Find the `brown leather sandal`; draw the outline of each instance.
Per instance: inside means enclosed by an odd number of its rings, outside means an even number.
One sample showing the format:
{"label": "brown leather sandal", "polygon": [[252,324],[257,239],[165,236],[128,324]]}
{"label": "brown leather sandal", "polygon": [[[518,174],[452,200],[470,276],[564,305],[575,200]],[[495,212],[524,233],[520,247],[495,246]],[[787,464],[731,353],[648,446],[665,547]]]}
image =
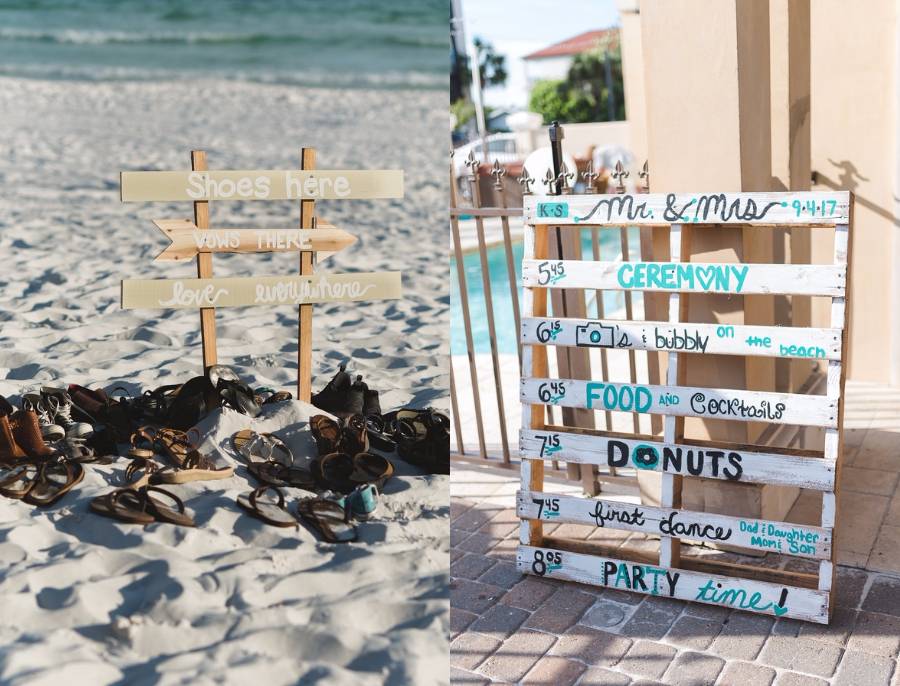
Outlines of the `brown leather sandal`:
{"label": "brown leather sandal", "polygon": [[84,469],[78,461],[59,460],[57,461],[48,461],[41,464],[33,485],[24,496],[23,501],[39,507],[47,507],[53,505],[84,479]]}
{"label": "brown leather sandal", "polygon": [[138,489],[149,484],[152,475],[159,471],[161,467],[159,464],[149,459],[141,458],[137,458],[130,462],[125,472],[124,479],[124,487]]}
{"label": "brown leather sandal", "polygon": [[35,484],[39,467],[34,462],[19,462],[10,468],[0,473],[0,495],[13,499],[22,499]]}
{"label": "brown leather sandal", "polygon": [[369,443],[366,418],[360,414],[356,414],[343,421],[341,445],[341,450],[352,455],[369,451]]}
{"label": "brown leather sandal", "polygon": [[353,459],[348,453],[336,452],[314,459],[311,465],[313,477],[318,485],[322,488],[340,492],[345,494],[350,492],[358,485],[349,478],[354,471],[354,464]]}
{"label": "brown leather sandal", "polygon": [[391,478],[394,472],[394,466],[389,460],[379,455],[366,452],[362,452],[354,456],[353,461],[354,469],[349,478],[356,483],[361,484],[374,483],[380,492],[386,480]]}
{"label": "brown leather sandal", "polygon": [[148,459],[153,458],[156,453],[155,448],[156,431],[151,427],[145,426],[141,427],[131,434],[130,439],[131,448],[128,452],[128,457],[135,458]]}
{"label": "brown leather sandal", "polygon": [[149,524],[156,521],[153,515],[147,512],[144,504],[137,491],[130,488],[121,488],[95,498],[90,502],[90,510],[97,514],[119,520],[127,523],[142,524]]}
{"label": "brown leather sandal", "polygon": [[340,450],[342,438],[342,433],[341,428],[337,421],[324,415],[315,415],[310,418],[310,426],[311,432],[316,443],[318,455],[323,456],[331,454]]}

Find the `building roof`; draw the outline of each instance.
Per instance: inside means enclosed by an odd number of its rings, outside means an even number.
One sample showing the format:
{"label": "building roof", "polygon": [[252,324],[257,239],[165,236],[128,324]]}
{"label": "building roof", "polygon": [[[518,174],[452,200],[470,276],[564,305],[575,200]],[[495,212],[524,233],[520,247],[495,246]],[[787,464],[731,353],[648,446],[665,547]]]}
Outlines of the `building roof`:
{"label": "building roof", "polygon": [[526,55],[524,59],[534,59],[582,54],[595,48],[604,41],[609,41],[610,47],[614,48],[618,46],[619,40],[619,32],[618,28],[605,29],[589,31],[579,34],[535,52]]}

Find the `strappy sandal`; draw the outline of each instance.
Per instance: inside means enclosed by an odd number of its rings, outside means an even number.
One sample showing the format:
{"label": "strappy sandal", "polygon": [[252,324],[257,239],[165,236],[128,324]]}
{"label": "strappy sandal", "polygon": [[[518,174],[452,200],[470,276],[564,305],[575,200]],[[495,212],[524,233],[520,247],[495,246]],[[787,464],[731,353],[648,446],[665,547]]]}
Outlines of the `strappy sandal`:
{"label": "strappy sandal", "polygon": [[180,430],[187,430],[194,426],[207,414],[221,404],[214,388],[206,376],[198,376],[189,380],[174,392],[168,405],[163,422],[165,426]]}
{"label": "strappy sandal", "polygon": [[[281,527],[298,527],[297,519],[286,509],[284,495],[280,489],[274,486],[267,485],[256,489],[247,494],[239,495],[236,502],[243,509],[251,515],[270,525]],[[263,500],[259,497],[271,490],[277,495],[277,501]]]}
{"label": "strappy sandal", "polygon": [[29,492],[36,482],[36,479],[39,468],[34,462],[19,462],[7,469],[0,472],[0,494],[8,498],[20,500]]}
{"label": "strappy sandal", "polygon": [[342,440],[342,433],[341,426],[333,419],[324,415],[315,415],[310,418],[310,429],[313,437],[316,443],[318,456],[324,456],[336,452],[340,449]]}
{"label": "strappy sandal", "polygon": [[354,471],[354,464],[353,459],[348,453],[336,452],[328,455],[318,457],[312,461],[311,467],[316,483],[322,488],[346,494],[353,490],[358,484],[350,479]]}
{"label": "strappy sandal", "polygon": [[146,459],[152,459],[156,453],[155,448],[156,430],[148,426],[140,427],[140,428],[131,434],[130,439],[131,448],[129,450],[127,456],[131,458]]}
{"label": "strappy sandal", "polygon": [[309,490],[315,487],[317,483],[311,472],[295,467],[288,467],[277,462],[269,461],[265,462],[254,462],[249,465],[248,470],[261,483],[277,487],[295,487]]}
{"label": "strappy sandal", "polygon": [[244,429],[235,433],[231,438],[231,444],[234,452],[241,456],[249,465],[254,462],[267,461],[277,462],[286,466],[293,464],[293,456],[289,448],[282,440],[272,433],[258,433],[248,429]]}
{"label": "strappy sandal", "polygon": [[[229,478],[234,474],[234,468],[230,466],[224,467],[217,467],[214,460],[199,453],[194,443],[185,432],[166,428],[160,430],[157,434],[155,444],[173,461],[173,466],[164,468],[153,475],[150,480],[155,483],[178,484],[201,480],[215,480]],[[196,435],[199,439],[199,433],[193,428],[189,435]]]}
{"label": "strappy sandal", "polygon": [[387,480],[391,478],[394,472],[394,466],[388,459],[372,453],[362,452],[353,457],[353,471],[348,479],[358,484],[375,484],[380,491]]}
{"label": "strappy sandal", "polygon": [[57,502],[84,479],[84,469],[79,462],[64,459],[56,461],[48,461],[41,464],[33,485],[23,497],[23,501],[38,507],[49,507]]}
{"label": "strappy sandal", "polygon": [[144,458],[136,458],[130,463],[126,469],[124,477],[124,487],[134,489],[138,489],[149,484],[150,480],[154,474],[160,470],[160,465],[152,460]]}
{"label": "strappy sandal", "polygon": [[324,499],[303,499],[298,502],[297,510],[300,517],[319,533],[324,540],[329,543],[344,543],[357,541],[357,530],[349,521],[348,512],[336,502]]}

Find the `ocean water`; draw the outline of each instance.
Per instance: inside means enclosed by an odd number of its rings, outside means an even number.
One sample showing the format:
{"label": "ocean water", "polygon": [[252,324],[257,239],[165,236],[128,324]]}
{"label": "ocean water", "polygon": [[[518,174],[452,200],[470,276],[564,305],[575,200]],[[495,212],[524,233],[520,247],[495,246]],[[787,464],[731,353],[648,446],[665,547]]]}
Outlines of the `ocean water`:
{"label": "ocean water", "polygon": [[0,0],[0,75],[55,79],[128,80],[214,77],[307,86],[444,89],[448,88],[449,0],[150,0]]}

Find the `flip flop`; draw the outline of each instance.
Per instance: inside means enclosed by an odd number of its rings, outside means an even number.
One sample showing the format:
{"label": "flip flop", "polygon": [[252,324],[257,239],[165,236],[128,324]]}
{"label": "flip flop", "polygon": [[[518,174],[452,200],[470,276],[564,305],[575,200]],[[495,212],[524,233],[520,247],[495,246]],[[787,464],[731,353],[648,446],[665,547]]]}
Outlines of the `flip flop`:
{"label": "flip flop", "polygon": [[128,452],[127,456],[133,458],[149,459],[154,457],[156,453],[154,446],[156,437],[156,431],[151,427],[145,426],[140,428],[131,434],[130,439],[131,448]]}
{"label": "flip flop", "polygon": [[279,487],[295,487],[307,489],[312,489],[317,484],[311,473],[303,469],[281,465],[280,463],[268,461],[251,463],[248,468],[249,472],[257,479],[264,484]]}
{"label": "flip flop", "polygon": [[350,475],[350,480],[358,484],[364,484],[373,483],[381,490],[384,483],[394,474],[394,466],[389,460],[379,455],[366,452],[362,452],[354,456],[353,461],[354,470]]}
{"label": "flip flop", "polygon": [[237,374],[231,368],[224,365],[211,365],[207,371],[207,378],[218,396],[220,403],[224,406],[228,406],[244,414],[255,417],[260,413],[260,406],[256,401],[254,392],[248,385],[242,382]]}
{"label": "flip flop", "polygon": [[[243,509],[253,516],[270,525],[282,527],[297,527],[298,523],[296,519],[285,507],[284,495],[278,487],[267,485],[256,489],[247,494],[239,495],[236,502]],[[277,496],[277,501],[263,500],[259,498],[269,490],[273,491]]]}
{"label": "flip flop", "polygon": [[21,462],[0,473],[0,494],[11,499],[22,499],[30,490],[36,482],[36,478],[38,471],[38,465],[28,462]]}
{"label": "flip flop", "polygon": [[[182,500],[172,493],[159,487],[150,485],[141,487],[137,492],[143,501],[146,510],[155,520],[180,526],[195,527],[196,523],[191,515],[187,513]],[[158,494],[170,500],[175,506],[175,510],[167,504],[153,497],[153,494]]]}
{"label": "flip flop", "polygon": [[84,479],[84,469],[81,464],[75,461],[61,460],[44,462],[39,469],[33,485],[23,497],[23,501],[39,507],[47,507],[53,505]]}
{"label": "flip flop", "polygon": [[324,415],[315,415],[310,418],[310,429],[313,437],[316,443],[318,455],[322,456],[337,452],[340,448],[343,436],[341,428],[337,421]]}
{"label": "flip flop", "polygon": [[342,452],[336,452],[314,459],[311,465],[313,476],[318,484],[323,488],[346,494],[353,490],[358,484],[350,479],[354,471],[354,462],[351,456]]}
{"label": "flip flop", "polygon": [[275,435],[270,433],[257,433],[249,429],[245,429],[235,433],[231,438],[232,448],[237,454],[244,458],[247,463],[274,461],[287,466],[293,464],[293,456],[287,445]]}
{"label": "flip flop", "polygon": [[297,506],[298,513],[302,519],[315,529],[326,542],[333,543],[345,543],[357,540],[357,530],[348,520],[348,515],[344,508],[336,502],[329,500],[312,498],[300,500]]}
{"label": "flip flop", "polygon": [[119,520],[127,523],[148,524],[155,522],[154,516],[147,512],[145,503],[136,490],[129,488],[122,488],[94,498],[89,505],[91,511],[97,514]]}

